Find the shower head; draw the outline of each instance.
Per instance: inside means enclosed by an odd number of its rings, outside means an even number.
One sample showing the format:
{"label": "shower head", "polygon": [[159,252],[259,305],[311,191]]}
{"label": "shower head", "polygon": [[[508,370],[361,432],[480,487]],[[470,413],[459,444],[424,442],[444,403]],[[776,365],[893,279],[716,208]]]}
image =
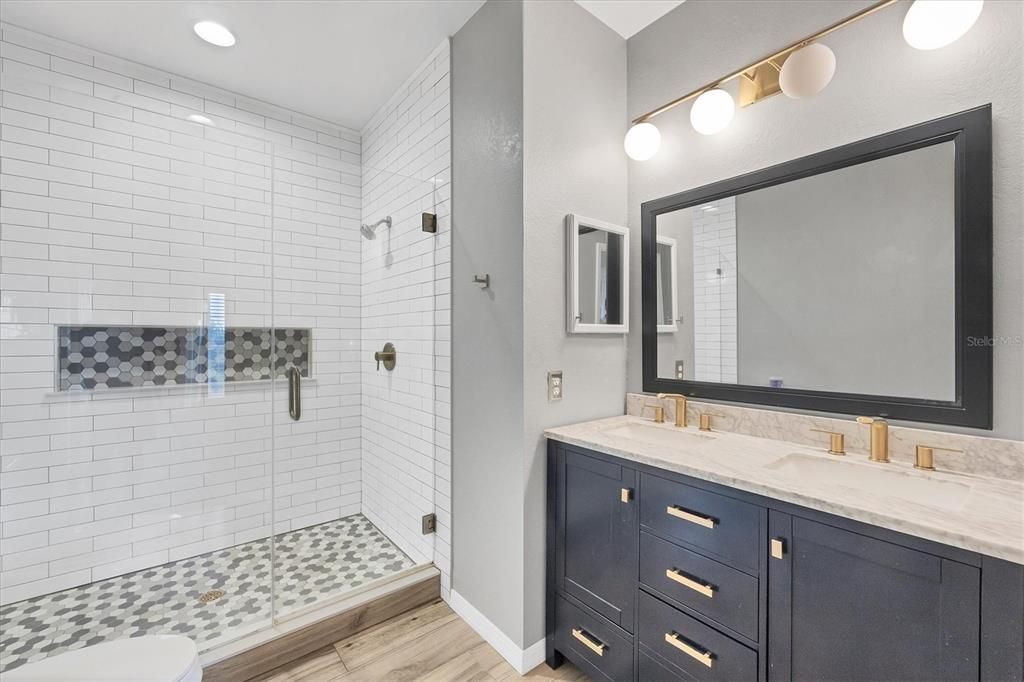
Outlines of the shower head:
{"label": "shower head", "polygon": [[391,216],[387,216],[371,225],[367,224],[362,224],[360,228],[360,232],[366,239],[371,240],[375,239],[375,232],[378,227],[383,224],[390,228],[392,225],[392,220]]}

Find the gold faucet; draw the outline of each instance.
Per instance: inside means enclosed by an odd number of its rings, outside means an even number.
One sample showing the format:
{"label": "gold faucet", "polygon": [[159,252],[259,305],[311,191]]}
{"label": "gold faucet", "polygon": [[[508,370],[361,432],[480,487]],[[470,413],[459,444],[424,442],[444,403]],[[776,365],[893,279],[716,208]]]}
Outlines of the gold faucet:
{"label": "gold faucet", "polygon": [[655,403],[656,404],[645,403],[642,408],[641,413],[641,418],[643,415],[643,411],[649,408],[652,408],[654,412],[654,417],[653,419],[655,423],[664,423],[664,408],[662,405]]}
{"label": "gold faucet", "polygon": [[861,424],[870,425],[870,461],[878,462],[882,463],[889,462],[888,449],[888,422],[881,418],[861,417],[857,417],[856,421]]}
{"label": "gold faucet", "polygon": [[675,427],[687,427],[687,417],[686,413],[687,407],[687,399],[684,395],[667,393],[658,393],[656,398],[663,399],[673,399],[675,402]]}

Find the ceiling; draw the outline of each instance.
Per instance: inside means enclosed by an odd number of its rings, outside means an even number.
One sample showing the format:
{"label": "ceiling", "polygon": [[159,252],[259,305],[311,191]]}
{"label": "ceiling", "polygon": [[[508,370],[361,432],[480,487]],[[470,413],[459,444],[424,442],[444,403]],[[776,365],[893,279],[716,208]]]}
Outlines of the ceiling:
{"label": "ceiling", "polygon": [[[0,4],[0,20],[147,65],[346,126],[361,128],[441,41],[456,32],[483,4],[483,0],[353,0],[322,2],[305,0],[241,1],[164,0],[160,2],[93,0],[3,0]],[[238,40],[233,48],[217,48],[202,41],[193,33],[192,25],[201,19],[215,20],[230,29]]]}
{"label": "ceiling", "polygon": [[684,0],[576,0],[576,2],[624,38],[628,39],[682,3]]}

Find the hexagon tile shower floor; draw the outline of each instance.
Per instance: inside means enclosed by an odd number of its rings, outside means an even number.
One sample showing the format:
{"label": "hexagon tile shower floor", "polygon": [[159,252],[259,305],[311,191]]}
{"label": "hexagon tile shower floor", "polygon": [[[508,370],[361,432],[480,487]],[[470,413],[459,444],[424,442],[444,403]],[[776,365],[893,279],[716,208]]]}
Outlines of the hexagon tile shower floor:
{"label": "hexagon tile shower floor", "polygon": [[[241,635],[271,618],[271,542],[267,538],[0,607],[0,672],[62,652],[113,639],[151,634],[183,634],[193,638],[202,651]],[[278,535],[276,548],[278,613],[297,608],[413,566],[413,561],[360,514]],[[211,598],[218,591],[222,596]]]}

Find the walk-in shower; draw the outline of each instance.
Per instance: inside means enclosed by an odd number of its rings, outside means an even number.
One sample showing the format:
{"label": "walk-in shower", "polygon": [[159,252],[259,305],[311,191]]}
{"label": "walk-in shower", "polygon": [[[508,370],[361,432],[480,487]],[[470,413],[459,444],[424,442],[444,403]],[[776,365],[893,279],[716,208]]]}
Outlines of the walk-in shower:
{"label": "walk-in shower", "polygon": [[[438,535],[423,535],[421,519],[447,502],[448,475],[435,464],[447,451],[447,365],[446,304],[448,260],[434,255],[448,237],[420,231],[419,210],[446,211],[429,203],[437,192],[425,182],[400,184],[364,168],[369,144],[373,163],[410,177],[447,175],[447,153],[425,170],[400,166],[418,126],[446,127],[448,114],[398,119],[399,100],[390,103],[360,132],[2,23],[4,116],[2,158],[4,177],[0,329],[0,673],[65,651],[120,638],[161,633],[188,635],[205,652],[411,573],[436,563],[446,576],[448,527],[442,512]],[[403,363],[385,378],[376,375],[373,352],[385,334],[403,338]],[[413,78],[447,78],[447,41],[419,69]],[[390,228],[388,260],[366,241],[382,224]],[[289,410],[288,373],[301,383],[302,411]],[[364,213],[389,216],[372,226],[361,226]],[[402,120],[403,135],[380,122]],[[432,85],[414,95],[436,101]]]}

